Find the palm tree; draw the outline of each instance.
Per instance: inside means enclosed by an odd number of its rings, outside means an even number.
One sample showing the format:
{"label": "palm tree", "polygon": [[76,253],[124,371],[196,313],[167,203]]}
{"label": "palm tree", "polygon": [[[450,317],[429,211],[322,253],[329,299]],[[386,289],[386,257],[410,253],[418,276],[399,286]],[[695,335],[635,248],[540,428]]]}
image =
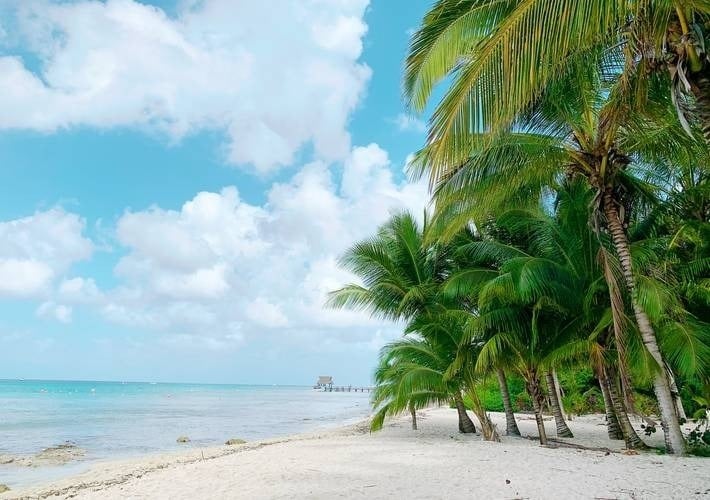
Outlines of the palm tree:
{"label": "palm tree", "polygon": [[[551,365],[546,363],[546,356],[590,321],[581,318],[584,314],[579,292],[592,287],[600,273],[594,274],[594,259],[590,253],[595,247],[596,240],[583,219],[581,235],[568,230],[574,223],[573,212],[566,209],[564,200],[560,205],[560,213],[567,211],[569,226],[562,229],[546,216],[511,210],[494,221],[495,228],[487,227],[487,237],[460,247],[460,251],[468,255],[469,266],[451,276],[448,283],[450,293],[468,296],[470,300],[475,300],[476,306],[471,308],[473,315],[471,327],[479,332],[473,335],[482,341],[479,370],[511,365],[524,378],[537,413],[541,439],[545,439],[541,413],[542,405],[541,377],[546,376],[551,396],[555,389]],[[550,397],[559,435],[570,438],[572,434],[565,421],[557,398]],[[584,208],[585,196],[580,196],[578,204]],[[512,244],[511,238],[517,239],[517,244]]]}
{"label": "palm tree", "polygon": [[[440,401],[439,395],[443,392],[453,401],[459,414],[459,423],[461,432],[475,432],[475,428],[466,412],[461,392],[464,388],[475,403],[475,381],[470,375],[467,346],[456,342],[462,327],[449,312],[453,305],[439,292],[449,270],[452,260],[448,257],[450,246],[426,244],[427,219],[426,214],[422,228],[411,214],[403,213],[394,216],[380,228],[376,236],[352,246],[341,259],[341,265],[358,276],[363,284],[351,284],[331,293],[329,303],[332,307],[345,307],[368,310],[373,316],[406,322],[406,332],[418,336],[418,340],[407,340],[387,346],[382,355],[383,364],[375,375],[382,387],[375,393],[375,403],[380,406],[379,419],[411,407],[418,408],[426,401],[419,393],[424,390],[421,386],[414,386],[409,377],[413,374],[426,374],[430,379],[438,374],[438,389],[433,389],[431,402]],[[497,439],[488,417],[480,406],[474,408],[483,428],[485,439]],[[425,364],[422,358],[405,357],[417,352],[424,357],[425,347],[428,360]],[[411,395],[406,394],[413,387]]]}
{"label": "palm tree", "polygon": [[[484,439],[488,441],[499,441],[499,437],[496,429],[477,394],[477,386],[482,380],[475,368],[479,351],[476,346],[472,344],[464,329],[467,318],[466,310],[441,308],[439,312],[423,314],[414,319],[405,330],[405,334],[416,332],[433,344],[442,346],[442,359],[449,361],[443,376],[445,382],[450,383],[458,381],[461,388],[468,397],[471,404],[471,408],[479,421]],[[466,415],[460,390],[455,390],[454,395],[454,402],[461,417]]]}
{"label": "palm tree", "polygon": [[[486,130],[497,132],[505,129],[542,94],[549,84],[562,77],[567,66],[579,58],[591,60],[590,54],[600,50],[616,59],[605,67],[617,75],[625,71],[625,81],[646,79],[648,73],[662,70],[667,94],[676,96],[681,93],[694,95],[694,108],[702,126],[706,141],[710,140],[710,65],[707,51],[709,34],[706,23],[710,14],[710,3],[706,0],[569,0],[564,2],[499,0],[439,0],[425,16],[419,29],[413,34],[405,66],[404,89],[408,102],[415,111],[422,112],[438,82],[452,76],[452,82],[432,118],[430,139],[438,141],[437,156],[445,164],[456,164],[466,157],[465,145],[460,157],[466,134]],[[635,95],[638,104],[646,105],[646,97],[642,91]]]}
{"label": "palm tree", "polygon": [[380,430],[387,416],[397,415],[408,409],[413,416],[413,427],[416,428],[415,411],[433,404],[447,404],[453,400],[459,415],[459,431],[466,433],[475,432],[475,426],[466,413],[461,394],[461,381],[457,379],[445,379],[445,372],[449,365],[449,358],[452,354],[443,343],[435,344],[418,336],[399,340],[386,345],[381,352],[379,364],[375,374],[376,387],[372,397],[375,414],[371,422],[371,430]]}
{"label": "palm tree", "polygon": [[[437,190],[435,194],[441,222],[452,231],[471,220],[480,220],[489,211],[499,211],[509,204],[536,204],[545,189],[554,188],[562,175],[583,177],[596,191],[592,221],[610,235],[630,296],[635,318],[645,344],[659,367],[664,365],[653,327],[637,298],[631,253],[626,228],[632,208],[630,193],[649,191],[648,187],[633,175],[633,171],[650,163],[667,162],[675,154],[698,148],[697,144],[683,132],[676,118],[669,110],[672,106],[669,98],[639,113],[629,106],[627,96],[620,90],[608,87],[597,70],[586,61],[579,60],[568,70],[568,77],[550,83],[533,107],[518,117],[512,129],[495,134],[476,134],[462,130],[459,145],[467,150],[468,157],[464,163],[444,163],[440,149],[447,139],[431,133],[430,141],[420,154],[413,172],[415,176],[428,172]],[[674,416],[669,380],[660,368],[653,384],[660,405],[668,449],[683,453],[684,443],[678,422]]]}

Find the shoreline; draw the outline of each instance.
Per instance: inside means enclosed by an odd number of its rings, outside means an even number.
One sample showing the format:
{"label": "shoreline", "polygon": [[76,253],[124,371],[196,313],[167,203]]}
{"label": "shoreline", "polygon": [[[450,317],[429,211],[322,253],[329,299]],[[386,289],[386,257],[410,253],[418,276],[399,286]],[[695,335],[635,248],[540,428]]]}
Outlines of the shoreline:
{"label": "shoreline", "polygon": [[[103,458],[86,463],[86,469],[54,480],[43,481],[37,485],[8,490],[0,493],[0,500],[58,497],[63,495],[67,498],[73,497],[85,490],[119,485],[133,479],[139,479],[152,472],[172,467],[210,461],[232,455],[251,451],[279,444],[326,438],[341,435],[355,435],[369,432],[369,423],[370,417],[358,418],[356,422],[332,426],[325,426],[307,432],[277,436],[233,445],[224,444],[201,447],[186,447],[182,449],[148,453],[148,454]],[[66,462],[63,466],[74,467],[80,466],[81,462]],[[62,467],[62,465],[46,465],[41,467]]]}
{"label": "shoreline", "polygon": [[[477,497],[492,498],[686,498],[710,494],[710,479],[707,475],[707,460],[695,457],[679,458],[653,453],[621,454],[623,442],[608,440],[603,422],[598,415],[578,417],[569,423],[577,437],[561,441],[594,449],[580,449],[564,446],[543,448],[530,439],[502,436],[502,443],[483,442],[479,435],[464,435],[456,433],[456,411],[443,407],[419,411],[419,431],[411,431],[407,415],[390,420],[382,431],[370,434],[366,420],[332,429],[257,441],[232,447],[222,446],[188,450],[127,460],[109,460],[96,464],[87,472],[35,487],[5,492],[0,498],[157,498],[330,498],[341,495],[377,498],[407,495],[411,498]],[[534,434],[535,421],[521,414],[518,422],[524,435]],[[503,414],[492,415],[499,429],[504,422]],[[649,444],[659,444],[659,436],[651,436]],[[553,422],[547,421],[553,434]]]}

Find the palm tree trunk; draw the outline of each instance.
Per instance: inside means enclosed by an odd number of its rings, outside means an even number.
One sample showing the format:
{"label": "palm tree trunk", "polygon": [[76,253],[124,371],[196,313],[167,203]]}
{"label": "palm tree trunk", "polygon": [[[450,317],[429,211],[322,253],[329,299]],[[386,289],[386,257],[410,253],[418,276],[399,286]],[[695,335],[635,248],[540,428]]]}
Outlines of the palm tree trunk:
{"label": "palm tree trunk", "polygon": [[475,433],[476,431],[475,425],[468,415],[460,392],[456,391],[454,395],[454,402],[458,413],[459,421],[459,432],[464,433]]}
{"label": "palm tree trunk", "polygon": [[555,417],[557,437],[567,437],[571,438],[575,436],[569,428],[563,416],[557,392],[557,389],[552,371],[548,370],[546,374],[546,378],[551,406],[552,412]]}
{"label": "palm tree trunk", "polygon": [[658,365],[653,381],[654,390],[659,406],[667,453],[681,455],[685,453],[685,441],[682,434],[677,416],[663,359],[657,341],[655,333],[648,317],[638,302],[632,268],[632,263],[629,242],[619,216],[611,188],[606,188],[602,200],[604,213],[609,231],[612,237],[614,245],[631,298],[631,303],[643,343]]}
{"label": "palm tree trunk", "polygon": [[412,427],[413,431],[418,429],[417,424],[417,419],[416,410],[413,404],[409,404],[409,410],[411,415],[412,423]]}
{"label": "palm tree trunk", "polygon": [[479,421],[484,440],[499,442],[500,438],[494,425],[482,404],[474,388],[470,386],[468,393],[472,403],[472,409]]}
{"label": "palm tree trunk", "polygon": [[690,73],[691,86],[691,90],[695,97],[695,104],[696,116],[698,117],[706,144],[710,147],[710,69],[706,63],[704,68],[698,73]]}
{"label": "palm tree trunk", "polygon": [[666,368],[668,376],[670,383],[670,387],[674,400],[676,411],[678,418],[684,421],[687,420],[687,416],[685,412],[676,382],[673,374],[669,366],[666,363]]}
{"label": "palm tree trunk", "polygon": [[614,408],[606,381],[606,377],[601,373],[598,378],[598,379],[604,402],[607,425],[608,437],[613,440],[622,440],[624,437],[617,417]]}
{"label": "palm tree trunk", "polygon": [[627,449],[644,449],[648,448],[635,431],[629,419],[623,399],[620,394],[613,376],[609,373],[605,373],[603,377],[605,383],[611,400],[615,415],[618,420],[624,441]]}
{"label": "palm tree trunk", "polygon": [[564,406],[562,389],[556,372],[553,368],[552,372],[555,388],[556,393],[560,409],[563,416],[566,420],[571,420],[571,417],[567,413]]}
{"label": "palm tree trunk", "polygon": [[497,376],[504,407],[506,419],[506,435],[521,436],[520,432],[516,422],[511,401],[510,394],[504,370],[500,369],[497,369]]}
{"label": "palm tree trunk", "polygon": [[547,445],[547,439],[542,412],[542,409],[544,401],[544,395],[542,392],[537,374],[532,374],[526,381],[527,389],[532,401],[537,425],[540,443],[543,445]]}

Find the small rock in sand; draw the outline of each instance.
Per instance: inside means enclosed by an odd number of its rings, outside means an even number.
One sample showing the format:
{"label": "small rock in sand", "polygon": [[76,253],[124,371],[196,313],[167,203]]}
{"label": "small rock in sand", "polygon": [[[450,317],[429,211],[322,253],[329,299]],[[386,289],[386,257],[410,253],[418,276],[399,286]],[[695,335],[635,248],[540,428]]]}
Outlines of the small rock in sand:
{"label": "small rock in sand", "polygon": [[186,443],[190,442],[190,439],[186,436],[181,436],[176,439],[177,443]]}
{"label": "small rock in sand", "polygon": [[245,444],[246,442],[245,440],[234,438],[233,438],[226,441],[225,444],[226,445],[230,446],[237,445]]}
{"label": "small rock in sand", "polygon": [[4,493],[5,492],[10,491],[10,489],[7,485],[3,484],[0,484],[0,493]]}

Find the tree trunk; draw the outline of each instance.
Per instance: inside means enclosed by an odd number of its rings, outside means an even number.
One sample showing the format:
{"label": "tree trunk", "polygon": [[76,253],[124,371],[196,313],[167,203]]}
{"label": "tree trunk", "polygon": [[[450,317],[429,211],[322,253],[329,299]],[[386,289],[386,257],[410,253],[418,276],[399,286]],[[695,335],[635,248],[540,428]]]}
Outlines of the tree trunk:
{"label": "tree trunk", "polygon": [[630,421],[622,398],[617,388],[616,382],[611,373],[604,373],[604,378],[616,417],[619,423],[624,441],[627,449],[644,449],[648,448],[635,431]]}
{"label": "tree trunk", "polygon": [[476,431],[475,425],[468,415],[460,392],[456,391],[454,395],[454,400],[456,408],[458,413],[459,421],[459,432],[464,433],[475,433]]}
{"label": "tree trunk", "polygon": [[556,372],[553,368],[552,373],[557,397],[560,409],[563,417],[567,420],[571,420],[571,418],[565,409],[563,399],[563,392]]}
{"label": "tree trunk", "polygon": [[618,418],[617,418],[606,381],[606,377],[602,374],[600,374],[598,380],[603,397],[607,424],[608,437],[613,440],[620,440],[624,439],[623,433],[622,433]]}
{"label": "tree trunk", "polygon": [[527,389],[532,401],[537,425],[540,443],[543,445],[547,445],[547,440],[542,411],[544,400],[544,395],[542,392],[537,374],[534,374],[526,380]]}
{"label": "tree trunk", "polygon": [[548,370],[546,374],[546,379],[552,412],[555,420],[557,436],[560,437],[567,437],[571,438],[574,437],[565,420],[563,415],[558,397],[557,389],[552,371]]}
{"label": "tree trunk", "polygon": [[418,429],[417,424],[417,419],[416,410],[413,404],[409,404],[409,410],[411,415],[412,423],[412,427],[413,431]]}
{"label": "tree trunk", "polygon": [[490,419],[490,418],[482,404],[474,388],[470,386],[468,393],[472,403],[472,409],[479,421],[484,440],[499,442],[500,438],[498,434],[495,426]]}
{"label": "tree trunk", "polygon": [[704,138],[707,146],[710,147],[710,69],[705,62],[703,70],[697,73],[690,73],[691,90],[695,98],[695,103],[696,115],[699,120]]}
{"label": "tree trunk", "polygon": [[666,363],[666,368],[668,376],[670,383],[670,387],[674,400],[675,407],[678,418],[683,420],[687,420],[687,415],[686,415],[675,379],[675,378],[669,366]]}
{"label": "tree trunk", "polygon": [[604,213],[609,231],[612,237],[614,245],[631,298],[631,303],[643,343],[658,365],[653,381],[654,390],[659,406],[667,453],[680,455],[685,454],[685,441],[681,431],[663,359],[659,349],[655,333],[648,317],[638,302],[636,292],[629,242],[619,216],[611,188],[606,188],[602,200]]}
{"label": "tree trunk", "polygon": [[497,369],[497,375],[506,418],[506,435],[520,436],[521,435],[515,419],[508,386],[505,373],[502,369]]}

